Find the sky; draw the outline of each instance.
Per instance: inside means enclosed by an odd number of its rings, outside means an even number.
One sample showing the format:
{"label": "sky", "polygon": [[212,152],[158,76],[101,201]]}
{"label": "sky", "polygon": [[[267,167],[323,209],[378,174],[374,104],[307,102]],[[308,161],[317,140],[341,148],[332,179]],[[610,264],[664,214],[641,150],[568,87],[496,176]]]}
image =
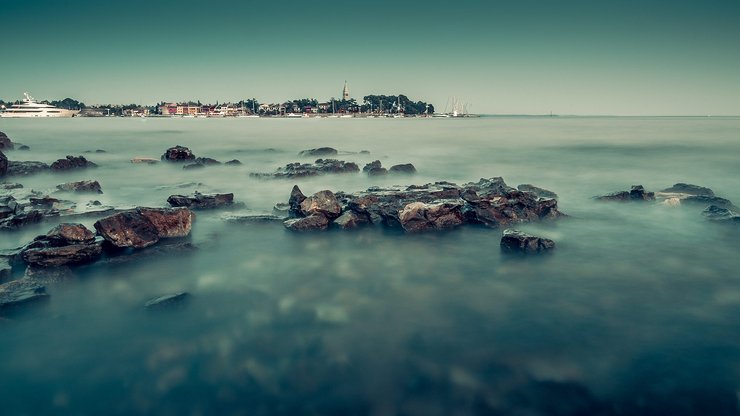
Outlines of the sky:
{"label": "sky", "polygon": [[402,93],[412,99],[430,102],[442,111],[453,96],[467,104],[470,112],[489,114],[672,115],[740,115],[740,0],[589,0],[388,1],[230,1],[156,0],[96,1],[0,0],[0,100],[19,99],[26,90],[39,99],[75,98],[86,103],[155,103],[161,101],[199,100],[203,102],[223,102],[255,97],[262,103],[307,97],[323,100],[339,96],[346,79],[352,97],[360,101],[364,95]]}

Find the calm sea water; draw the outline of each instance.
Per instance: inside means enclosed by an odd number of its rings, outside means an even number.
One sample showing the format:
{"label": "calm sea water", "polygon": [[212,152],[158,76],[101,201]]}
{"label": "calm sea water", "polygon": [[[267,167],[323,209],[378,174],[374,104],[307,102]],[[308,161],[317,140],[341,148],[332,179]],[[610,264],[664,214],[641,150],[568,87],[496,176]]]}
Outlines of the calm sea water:
{"label": "calm sea water", "polygon": [[[493,414],[512,415],[734,415],[740,413],[740,229],[706,222],[697,207],[596,203],[590,197],[640,184],[655,191],[682,181],[710,187],[719,195],[740,204],[740,118],[580,118],[380,119],[79,119],[57,120],[0,120],[0,130],[32,150],[8,152],[10,159],[51,161],[68,154],[84,154],[100,168],[61,175],[40,175],[20,179],[27,189],[52,190],[57,183],[85,179],[99,179],[105,193],[96,199],[113,206],[162,206],[172,193],[231,192],[246,206],[238,212],[270,212],[275,202],[285,202],[296,182],[306,194],[324,189],[354,191],[374,186],[450,181],[460,183],[502,175],[510,186],[528,182],[558,192],[561,209],[571,217],[552,224],[527,224],[521,228],[556,240],[558,251],[545,257],[511,258],[499,252],[501,230],[467,227],[443,233],[408,235],[373,228],[297,235],[285,231],[281,224],[236,224],[225,220],[228,211],[199,213],[191,236],[196,251],[160,255],[120,264],[96,264],[75,269],[75,278],[48,287],[50,301],[0,324],[0,413],[4,415],[74,414],[251,415],[451,415]],[[328,145],[347,153],[338,157],[361,165],[379,158],[384,165],[412,162],[420,172],[414,178],[369,178],[361,174],[294,180],[257,180],[249,172],[268,172],[295,160],[300,150]],[[128,161],[135,156],[157,157],[175,144],[188,146],[199,156],[241,160],[244,164],[185,171],[175,164],[133,165]],[[142,306],[152,296],[185,290],[193,295],[185,307],[165,313],[147,313]],[[0,248],[17,247],[54,226],[48,223],[0,235]],[[82,153],[99,148],[107,153]]]}

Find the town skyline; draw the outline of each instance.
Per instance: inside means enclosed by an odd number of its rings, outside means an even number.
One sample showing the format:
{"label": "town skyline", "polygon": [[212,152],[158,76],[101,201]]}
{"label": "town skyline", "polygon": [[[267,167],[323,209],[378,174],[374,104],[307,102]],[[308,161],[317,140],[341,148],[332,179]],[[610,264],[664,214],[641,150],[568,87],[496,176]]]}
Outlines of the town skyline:
{"label": "town skyline", "polygon": [[3,1],[2,28],[8,41],[4,46],[0,98],[19,99],[25,90],[42,99],[75,98],[88,103],[153,103],[164,100],[238,101],[245,96],[261,97],[264,101],[279,102],[297,97],[340,98],[336,80],[349,80],[353,97],[394,91],[442,106],[453,95],[470,104],[471,113],[494,114],[668,115],[740,115],[740,57],[735,51],[739,34],[740,2],[717,0],[704,4],[689,1],[605,2],[569,1],[555,5],[532,2],[462,1],[454,7],[440,1],[398,3],[382,0],[367,8],[352,8],[337,2],[310,4],[290,0],[281,4],[226,2],[214,9],[191,1],[150,3],[134,0],[122,5],[81,0],[72,8],[59,2],[41,1],[32,3]]}

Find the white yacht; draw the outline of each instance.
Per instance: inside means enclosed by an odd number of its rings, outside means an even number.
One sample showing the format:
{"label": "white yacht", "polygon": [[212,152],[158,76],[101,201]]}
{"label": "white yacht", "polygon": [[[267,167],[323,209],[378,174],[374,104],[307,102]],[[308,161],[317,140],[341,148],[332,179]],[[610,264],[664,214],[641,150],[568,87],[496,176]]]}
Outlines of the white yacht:
{"label": "white yacht", "polygon": [[0,117],[7,118],[24,118],[47,117],[72,117],[78,114],[80,110],[75,110],[61,109],[48,104],[39,103],[32,97],[28,93],[24,93],[24,99],[22,103],[13,105],[0,113]]}

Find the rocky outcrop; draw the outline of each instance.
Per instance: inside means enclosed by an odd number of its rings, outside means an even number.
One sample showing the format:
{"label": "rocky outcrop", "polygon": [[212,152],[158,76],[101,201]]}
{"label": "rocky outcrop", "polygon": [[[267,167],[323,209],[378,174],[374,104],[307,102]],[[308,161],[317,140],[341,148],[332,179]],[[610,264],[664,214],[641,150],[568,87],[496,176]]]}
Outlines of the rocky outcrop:
{"label": "rocky outcrop", "polygon": [[19,183],[5,182],[4,183],[0,183],[0,190],[7,190],[22,189],[23,185]]}
{"label": "rocky outcrop", "polygon": [[165,161],[174,162],[182,162],[193,161],[197,158],[190,149],[186,147],[178,145],[167,149],[165,153],[161,156],[161,160]]}
{"label": "rocky outcrop", "polygon": [[706,207],[713,205],[717,207],[737,212],[740,208],[734,205],[730,200],[716,196],[713,190],[709,188],[691,184],[682,183],[678,183],[657,193],[656,194],[656,199],[661,200],[663,204],[671,206],[686,205],[694,205]]}
{"label": "rocky outcrop", "polygon": [[720,222],[724,222],[740,224],[740,214],[729,209],[716,206],[717,205],[711,205],[705,209],[702,213],[704,217],[710,220]]}
{"label": "rocky outcrop", "polygon": [[64,183],[56,186],[59,191],[86,193],[94,193],[101,194],[103,193],[100,185],[98,181],[92,180],[85,180],[76,182]]}
{"label": "rocky outcrop", "polygon": [[2,132],[0,132],[0,151],[14,150],[14,144],[6,134]]}
{"label": "rocky outcrop", "polygon": [[338,151],[336,149],[329,147],[319,147],[321,148],[310,149],[299,152],[299,156],[308,157],[314,157],[333,156],[338,154]]}
{"label": "rocky outcrop", "polygon": [[655,200],[655,196],[654,192],[647,192],[642,185],[633,185],[630,191],[621,191],[612,193],[597,197],[594,199],[601,201],[653,201]]}
{"label": "rocky outcrop", "polygon": [[167,202],[174,207],[185,207],[196,210],[221,208],[230,206],[234,204],[233,199],[234,197],[233,193],[219,194],[203,194],[196,191],[193,196],[175,195],[168,197]]}
{"label": "rocky outcrop", "polygon": [[11,230],[20,228],[26,225],[40,222],[44,217],[44,215],[40,210],[33,210],[26,211],[22,211],[4,219],[0,220],[0,230]]}
{"label": "rocky outcrop", "polygon": [[226,165],[234,166],[237,165],[242,165],[242,162],[237,159],[233,159],[223,163]]}
{"label": "rocky outcrop", "polygon": [[534,193],[537,197],[544,198],[548,198],[557,199],[558,195],[551,191],[529,184],[521,184],[517,186],[517,189],[521,191],[526,192]]}
{"label": "rocky outcrop", "polygon": [[46,163],[35,161],[9,161],[8,164],[7,176],[24,176],[49,171],[50,166]]}
{"label": "rocky outcrop", "polygon": [[21,251],[21,257],[28,265],[47,267],[54,267],[87,263],[97,260],[102,255],[102,241],[97,241],[94,234],[83,225],[65,223],[57,226],[45,235],[37,237]]}
{"label": "rocky outcrop", "polygon": [[66,171],[80,169],[98,167],[95,163],[88,161],[85,157],[81,156],[73,156],[69,155],[64,159],[60,159],[54,162],[50,166],[51,171]]}
{"label": "rocky outcrop", "polygon": [[388,171],[393,174],[415,174],[417,171],[413,164],[409,163],[405,163],[407,164],[399,164],[391,166]]}
{"label": "rocky outcrop", "polygon": [[156,297],[149,300],[145,303],[145,309],[153,311],[160,310],[172,309],[176,307],[182,306],[186,300],[190,297],[189,293],[185,292],[176,292],[178,293],[169,294]]}
{"label": "rocky outcrop", "polygon": [[103,238],[115,247],[124,248],[142,248],[150,246],[158,242],[160,238],[181,237],[187,236],[191,230],[193,215],[189,209],[185,208],[136,208],[136,209],[124,211],[102,219],[95,222],[94,227]]}
{"label": "rocky outcrop", "polygon": [[662,190],[659,192],[666,193],[674,193],[690,195],[712,197],[716,194],[709,188],[695,185],[691,184],[681,183],[677,183],[670,187]]}
{"label": "rocky outcrop", "polygon": [[[399,227],[408,232],[413,232],[448,229],[467,224],[480,224],[491,227],[505,226],[516,223],[559,218],[564,215],[557,208],[557,200],[540,198],[529,192],[522,192],[507,186],[501,178],[490,178],[460,186],[447,182],[440,182],[419,186],[384,188],[373,187],[364,192],[350,193],[322,191],[306,198],[296,185],[291,192],[289,215],[294,218],[285,222],[286,227],[293,230],[326,229],[331,222],[343,229],[350,229],[365,224]],[[310,216],[311,220],[297,221]]]}
{"label": "rocky outcrop", "polygon": [[359,168],[357,164],[333,159],[317,159],[314,164],[304,164],[297,162],[289,164],[282,168],[278,168],[276,172],[272,173],[251,173],[250,176],[260,178],[296,178],[317,176],[327,174],[354,173],[359,172]]}
{"label": "rocky outcrop", "polygon": [[23,279],[16,280],[0,285],[0,313],[5,313],[12,309],[28,304],[34,303],[48,299],[48,295],[44,286],[32,280],[23,278]]}
{"label": "rocky outcrop", "polygon": [[512,229],[508,229],[503,232],[500,244],[502,250],[506,252],[523,253],[539,253],[549,251],[555,248],[555,244],[552,240],[528,234],[518,230]]}
{"label": "rocky outcrop", "polygon": [[387,174],[388,170],[382,167],[381,161],[377,160],[366,164],[363,168],[363,172],[367,173],[368,176],[382,176]]}
{"label": "rocky outcrop", "polygon": [[4,176],[7,174],[9,166],[9,162],[5,154],[1,151],[0,152],[0,177]]}
{"label": "rocky outcrop", "polygon": [[185,169],[192,169],[201,168],[212,165],[219,165],[223,163],[211,158],[199,157],[194,160],[194,163],[188,164],[182,167]]}

